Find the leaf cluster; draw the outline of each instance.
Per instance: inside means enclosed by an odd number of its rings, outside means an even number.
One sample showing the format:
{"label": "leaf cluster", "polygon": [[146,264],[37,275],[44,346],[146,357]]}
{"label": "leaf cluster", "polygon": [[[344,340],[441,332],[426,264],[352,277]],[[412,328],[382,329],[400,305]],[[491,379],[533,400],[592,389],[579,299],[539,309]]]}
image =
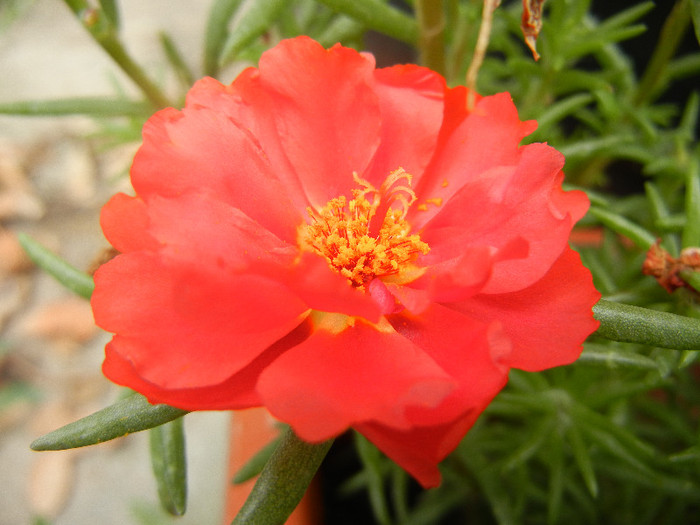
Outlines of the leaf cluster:
{"label": "leaf cluster", "polygon": [[[656,240],[675,257],[686,247],[700,246],[700,148],[697,141],[700,95],[693,91],[686,100],[674,101],[666,96],[678,81],[700,77],[700,51],[679,52],[683,35],[700,34],[700,7],[697,0],[678,0],[666,19],[654,51],[640,72],[619,44],[646,37],[643,19],[659,7],[645,0],[601,21],[591,13],[591,0],[548,1],[538,47],[542,59],[535,63],[523,43],[520,28],[521,2],[505,0],[496,12],[488,53],[477,83],[482,94],[510,91],[523,118],[537,118],[539,126],[530,141],[546,141],[565,154],[568,185],[587,191],[593,207],[582,223],[594,239],[576,245],[605,299],[595,312],[604,327],[586,342],[582,358],[573,366],[535,374],[513,371],[508,388],[496,398],[459,447],[444,463],[444,484],[438,489],[421,493],[407,475],[359,435],[355,442],[362,469],[339,489],[346,494],[366,489],[377,523],[411,525],[449,523],[548,524],[565,523],[675,524],[689,522],[700,513],[700,400],[697,327],[699,287],[668,293],[640,271],[647,250]],[[186,63],[171,36],[160,34],[163,58],[178,87],[169,91],[148,76],[121,43],[118,1],[64,0],[77,19],[141,90],[141,100],[125,98],[22,101],[0,105],[0,113],[27,115],[87,114],[99,119],[112,142],[135,140],[149,112],[166,105],[180,106],[193,79],[205,74],[224,79],[232,68],[257,61],[263,51],[281,39],[305,33],[327,46],[339,42],[362,50],[368,33],[381,33],[415,49],[421,57],[425,40],[420,9],[441,9],[444,56],[437,58],[450,85],[463,83],[481,20],[481,2],[465,0],[387,2],[383,0],[214,0],[208,17],[199,67]],[[126,433],[151,428],[153,462],[163,506],[177,515],[185,511],[184,440],[178,409],[160,406],[155,410],[136,395],[44,438],[35,445],[41,448],[67,448],[100,442]],[[24,236],[21,243],[36,263],[84,298],[92,293],[92,280]],[[237,477],[242,480],[259,472],[272,451],[270,447]],[[618,302],[645,308],[628,310],[613,307]],[[673,327],[679,337],[664,334]]]}

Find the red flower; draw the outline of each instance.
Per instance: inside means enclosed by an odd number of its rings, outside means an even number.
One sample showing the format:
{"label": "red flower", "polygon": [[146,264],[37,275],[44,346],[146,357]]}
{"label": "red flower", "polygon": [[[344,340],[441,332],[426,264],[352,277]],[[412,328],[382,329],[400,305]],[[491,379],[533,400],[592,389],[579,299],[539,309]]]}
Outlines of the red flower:
{"label": "red flower", "polygon": [[375,69],[372,57],[337,45],[328,51],[306,37],[285,41],[263,55],[258,69],[246,69],[229,87],[207,77],[192,87],[184,110],[166,109],[149,119],[130,174],[137,196],[116,195],[102,210],[102,230],[121,255],[98,269],[92,302],[97,324],[116,335],[107,346],[104,373],[115,382],[140,391],[152,401],[192,410],[239,409],[263,405],[306,441],[318,442],[355,427],[427,487],[440,483],[437,465],[457,444],[505,382],[510,367],[533,371],[574,362],[586,337],[597,328],[590,309],[599,297],[586,270],[566,242],[572,226],[589,207],[584,193],[561,191],[563,156],[545,144],[517,145],[537,124],[520,121],[508,93],[481,98],[469,114],[464,87],[449,89],[440,75],[414,65]]}

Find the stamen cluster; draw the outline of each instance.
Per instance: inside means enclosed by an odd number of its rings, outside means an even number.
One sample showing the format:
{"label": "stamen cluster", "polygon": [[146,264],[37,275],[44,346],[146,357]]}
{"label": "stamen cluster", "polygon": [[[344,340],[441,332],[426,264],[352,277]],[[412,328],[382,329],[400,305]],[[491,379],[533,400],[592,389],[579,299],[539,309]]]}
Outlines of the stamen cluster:
{"label": "stamen cluster", "polygon": [[[312,221],[306,228],[304,237],[305,243],[327,259],[330,267],[348,279],[353,286],[363,289],[366,284],[374,278],[400,274],[421,254],[428,254],[429,246],[416,234],[410,235],[410,226],[405,218],[408,209],[416,198],[410,186],[411,176],[401,168],[391,173],[378,191],[371,184],[355,175],[355,179],[362,188],[352,190],[353,199],[348,202],[345,196],[334,197],[319,211],[307,208]],[[379,208],[387,208],[381,224],[376,232],[373,231],[373,221]],[[402,209],[392,209],[391,204],[397,200]],[[407,180],[407,185],[393,186],[401,179]],[[368,195],[374,195],[372,202],[366,200]]]}

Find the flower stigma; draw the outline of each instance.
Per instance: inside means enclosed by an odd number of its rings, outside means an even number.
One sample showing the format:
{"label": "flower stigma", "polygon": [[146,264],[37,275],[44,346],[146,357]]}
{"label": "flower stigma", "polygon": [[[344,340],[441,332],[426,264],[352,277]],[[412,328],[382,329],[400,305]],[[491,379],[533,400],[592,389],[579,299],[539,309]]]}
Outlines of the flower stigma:
{"label": "flower stigma", "polygon": [[311,222],[302,228],[302,243],[326,259],[331,268],[345,277],[352,286],[363,290],[372,279],[399,276],[419,275],[413,262],[421,255],[429,252],[429,245],[422,241],[418,234],[410,234],[410,225],[405,219],[408,210],[417,198],[411,187],[412,176],[401,167],[391,172],[378,190],[354,172],[353,177],[359,188],[352,190],[353,198],[348,201],[346,196],[341,195],[332,199],[319,211],[307,207]]}

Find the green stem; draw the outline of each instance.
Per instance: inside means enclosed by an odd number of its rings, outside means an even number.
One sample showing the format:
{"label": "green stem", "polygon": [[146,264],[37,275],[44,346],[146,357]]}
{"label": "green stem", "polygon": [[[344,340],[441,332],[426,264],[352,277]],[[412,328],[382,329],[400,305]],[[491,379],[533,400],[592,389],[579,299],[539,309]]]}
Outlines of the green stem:
{"label": "green stem", "polygon": [[664,77],[664,72],[669,62],[674,55],[691,21],[689,0],[678,0],[664,23],[655,49],[640,82],[635,99],[636,105],[641,105],[651,100]]}
{"label": "green stem", "polygon": [[31,260],[38,266],[67,288],[85,299],[90,299],[94,289],[94,282],[91,276],[79,270],[67,262],[48,250],[36,241],[24,233],[18,234],[18,241]]}
{"label": "green stem", "polygon": [[119,41],[116,38],[111,37],[97,40],[102,47],[141,90],[155,108],[160,109],[172,105],[167,98],[155,84],[153,84],[140,67],[128,54]]}
{"label": "green stem", "polygon": [[299,439],[290,428],[286,432],[277,448],[266,465],[245,503],[230,525],[283,525],[301,500],[316,472],[331,446],[333,439],[319,444],[309,444]]}
{"label": "green stem", "polygon": [[445,63],[445,44],[444,39],[445,23],[445,17],[444,8],[442,0],[417,0],[415,6],[417,20],[419,30],[418,43],[421,64],[439,73],[444,76],[446,68]]}
{"label": "green stem", "polygon": [[110,56],[141,90],[155,108],[159,109],[172,105],[161,91],[146,75],[139,65],[132,59],[116,36],[116,28],[113,22],[103,11],[90,7],[85,0],[64,0],[64,1],[93,38]]}

